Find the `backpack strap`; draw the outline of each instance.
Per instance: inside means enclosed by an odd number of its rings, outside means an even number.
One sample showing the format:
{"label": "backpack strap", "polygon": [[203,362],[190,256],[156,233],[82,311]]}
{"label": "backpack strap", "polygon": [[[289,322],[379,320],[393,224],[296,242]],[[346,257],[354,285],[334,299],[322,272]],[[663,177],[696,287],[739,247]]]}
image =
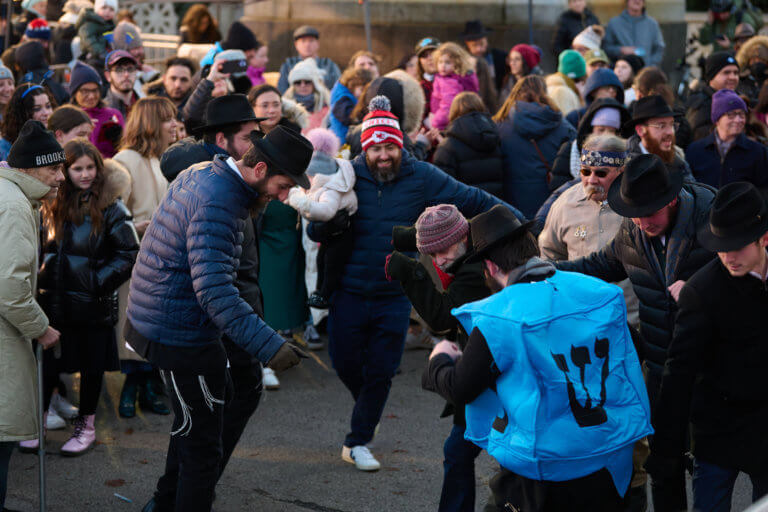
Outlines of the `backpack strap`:
{"label": "backpack strap", "polygon": [[535,139],[531,138],[529,140],[535,149],[541,161],[544,165],[547,171],[546,176],[547,183],[550,183],[552,179],[552,170],[551,166],[548,161],[543,154],[538,145]]}

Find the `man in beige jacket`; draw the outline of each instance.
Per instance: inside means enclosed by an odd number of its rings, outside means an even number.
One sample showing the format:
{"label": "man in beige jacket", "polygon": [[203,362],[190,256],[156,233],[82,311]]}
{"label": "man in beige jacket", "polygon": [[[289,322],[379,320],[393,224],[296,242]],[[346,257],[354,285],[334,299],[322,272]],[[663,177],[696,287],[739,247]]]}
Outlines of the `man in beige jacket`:
{"label": "man in beige jacket", "polygon": [[38,438],[36,414],[37,400],[36,363],[31,340],[36,339],[45,349],[55,345],[59,339],[59,332],[50,326],[47,318],[35,299],[40,237],[40,200],[55,198],[59,186],[65,179],[63,173],[64,152],[54,137],[40,122],[29,120],[23,127],[8,156],[8,167],[0,167],[0,286],[0,511],[4,508],[9,460],[13,449],[18,441]]}

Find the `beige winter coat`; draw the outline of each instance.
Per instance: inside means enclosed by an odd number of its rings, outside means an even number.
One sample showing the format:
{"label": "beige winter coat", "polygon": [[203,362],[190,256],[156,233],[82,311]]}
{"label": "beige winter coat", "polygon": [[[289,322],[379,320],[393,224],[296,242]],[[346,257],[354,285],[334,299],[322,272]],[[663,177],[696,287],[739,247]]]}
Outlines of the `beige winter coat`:
{"label": "beige winter coat", "polygon": [[300,215],[308,220],[325,222],[331,219],[339,210],[346,209],[350,216],[357,211],[357,198],[354,191],[355,175],[351,162],[341,159],[336,159],[339,168],[337,172],[331,175],[317,174],[311,178],[311,187],[306,193],[298,186],[290,190],[287,202],[292,207],[298,211]]}
{"label": "beige winter coat", "polygon": [[554,102],[565,116],[572,111],[582,107],[583,105],[580,96],[569,85],[565,76],[559,73],[554,73],[546,77],[547,94]]}
{"label": "beige winter coat", "polygon": [[0,168],[0,238],[3,242],[0,251],[0,442],[35,439],[38,435],[36,418],[37,402],[37,370],[31,340],[43,335],[49,324],[48,319],[36,301],[39,243],[40,201],[51,189],[35,178],[8,168]]}

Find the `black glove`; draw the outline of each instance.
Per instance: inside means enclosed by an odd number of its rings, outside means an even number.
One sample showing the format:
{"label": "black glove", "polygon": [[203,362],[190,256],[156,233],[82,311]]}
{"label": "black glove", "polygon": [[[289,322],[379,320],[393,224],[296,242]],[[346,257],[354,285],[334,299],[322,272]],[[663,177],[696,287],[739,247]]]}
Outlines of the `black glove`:
{"label": "black glove", "polygon": [[332,237],[340,234],[350,227],[350,221],[349,213],[345,210],[340,210],[329,220],[325,222],[311,222],[311,230],[308,230],[308,235],[311,240],[322,244]]}
{"label": "black glove", "polygon": [[396,280],[400,281],[408,278],[419,265],[418,261],[405,255],[398,251],[394,251],[389,255],[387,257],[385,263],[385,276],[388,281]]}
{"label": "black glove", "polygon": [[268,361],[267,366],[277,372],[280,372],[299,364],[301,358],[308,358],[309,356],[302,350],[291,343],[285,342],[279,349],[273,357]]}
{"label": "black glove", "polygon": [[395,250],[405,252],[413,252],[417,251],[416,242],[416,228],[412,226],[394,226],[392,232],[392,242]]}

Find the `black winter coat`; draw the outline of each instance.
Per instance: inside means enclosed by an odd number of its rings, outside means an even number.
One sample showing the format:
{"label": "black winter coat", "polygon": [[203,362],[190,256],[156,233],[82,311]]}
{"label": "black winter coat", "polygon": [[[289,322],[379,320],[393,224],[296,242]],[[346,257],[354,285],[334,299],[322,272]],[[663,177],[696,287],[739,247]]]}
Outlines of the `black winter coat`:
{"label": "black winter coat", "polygon": [[569,9],[563,12],[558,19],[556,31],[553,37],[552,44],[553,52],[556,60],[562,51],[570,48],[574,37],[589,26],[597,24],[600,24],[599,19],[586,7],[581,15]]}
{"label": "black winter coat", "polygon": [[706,137],[695,142],[688,147],[686,154],[686,159],[696,180],[714,187],[719,188],[729,183],[737,181],[747,181],[761,189],[768,189],[768,148],[762,144],[749,139],[743,133],[738,136],[722,160],[715,138],[715,134],[711,133]]}
{"label": "black winter coat", "polygon": [[611,282],[616,282],[629,278],[639,301],[640,330],[646,344],[646,360],[649,365],[656,365],[656,370],[665,364],[667,347],[671,341],[677,305],[667,288],[678,280],[686,281],[713,258],[714,254],[703,248],[698,242],[697,235],[699,228],[708,222],[708,213],[715,194],[712,189],[704,185],[687,182],[681,191],[677,217],[673,229],[667,237],[665,272],[661,272],[655,253],[650,247],[649,238],[627,217],[612,242],[599,251],[577,260],[557,262],[556,267],[561,270],[580,272]]}
{"label": "black winter coat", "polygon": [[712,96],[715,90],[703,82],[699,82],[693,89],[690,94],[685,107],[686,109],[685,117],[690,127],[692,134],[691,142],[699,140],[707,136],[712,130],[711,114]]}
{"label": "black winter coat", "polygon": [[139,249],[139,239],[132,222],[131,213],[119,198],[104,210],[101,231],[95,236],[90,235],[92,226],[90,216],[86,215],[84,222],[79,225],[66,223],[58,240],[51,241],[44,249],[38,282],[39,289],[38,300],[54,326],[111,326],[116,324],[118,311],[118,287],[128,280]]}
{"label": "black winter coat", "polygon": [[472,112],[456,119],[447,127],[446,138],[436,149],[432,163],[463,183],[480,188],[500,198],[503,194],[503,177],[504,169],[498,128],[487,113],[479,112]]}
{"label": "black winter coat", "polygon": [[768,338],[764,319],[768,306],[768,286],[752,275],[733,277],[716,258],[694,274],[683,288],[679,298],[679,311],[663,377],[660,397],[654,415],[655,436],[652,448],[654,453],[662,457],[680,459],[685,451],[685,439],[689,421],[692,425],[692,447],[695,456],[713,464],[754,474],[762,474],[768,465],[768,441],[763,428],[768,420],[768,396],[765,392],[767,381],[764,362],[768,359]]}

